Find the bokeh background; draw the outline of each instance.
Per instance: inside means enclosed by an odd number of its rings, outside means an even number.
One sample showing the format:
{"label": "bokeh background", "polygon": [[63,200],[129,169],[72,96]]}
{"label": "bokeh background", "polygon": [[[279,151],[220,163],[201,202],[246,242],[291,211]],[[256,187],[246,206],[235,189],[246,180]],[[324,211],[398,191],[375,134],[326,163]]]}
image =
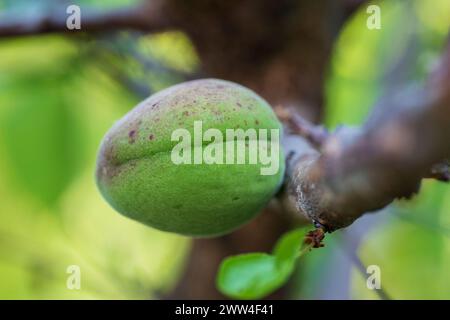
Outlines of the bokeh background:
{"label": "bokeh background", "polygon": [[[94,179],[96,155],[100,140],[109,127],[146,95],[187,79],[198,72],[199,59],[188,37],[180,32],[166,32],[155,36],[128,32],[119,32],[93,37],[84,34],[79,36],[49,35],[0,39],[0,299],[150,299],[163,297],[178,281],[191,245],[191,239],[154,230],[121,216],[108,206],[97,191]],[[326,247],[305,256],[290,286],[290,297],[302,299],[328,298],[380,299],[380,295],[366,288],[365,266],[378,265],[381,269],[383,290],[393,299],[450,299],[450,185],[426,180],[419,196],[408,202],[398,202],[376,215],[368,215],[347,230],[327,237]],[[326,79],[325,122],[330,129],[342,124],[360,124],[376,101],[399,84],[420,83],[438,58],[450,26],[450,1],[446,0],[373,1],[382,8],[382,29],[374,31],[366,28],[365,5],[348,21],[335,44]],[[0,18],[9,15],[31,16],[48,9],[52,1],[0,0]],[[81,267],[81,290],[67,290],[67,268],[70,264]],[[131,0],[87,0],[74,3],[108,9],[131,4]]]}

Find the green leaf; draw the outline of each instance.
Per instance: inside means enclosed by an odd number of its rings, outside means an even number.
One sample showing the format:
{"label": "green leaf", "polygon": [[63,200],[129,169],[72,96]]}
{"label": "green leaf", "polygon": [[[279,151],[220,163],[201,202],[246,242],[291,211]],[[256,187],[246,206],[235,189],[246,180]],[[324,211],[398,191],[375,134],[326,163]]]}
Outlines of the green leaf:
{"label": "green leaf", "polygon": [[297,229],[286,233],[277,243],[273,251],[273,253],[277,258],[278,261],[287,264],[294,262],[297,257],[299,257],[300,251],[299,251],[302,245],[304,237],[309,228],[300,228],[302,229]]}
{"label": "green leaf", "polygon": [[[0,103],[3,108],[0,118],[0,138],[4,148],[5,156],[9,163],[11,176],[14,180],[14,186],[29,193],[42,203],[50,207],[55,204],[68,185],[76,176],[83,163],[84,149],[84,129],[79,115],[76,97],[78,93],[72,88],[73,80],[79,71],[76,56],[47,56],[46,59],[51,60],[54,65],[47,65],[44,71],[40,64],[34,64],[34,53],[42,49],[44,45],[32,41],[21,43],[20,49],[30,54],[19,57],[13,62],[26,70],[13,71],[8,69],[13,63],[4,62],[3,57],[7,59],[15,53],[11,47],[9,53],[2,52],[0,56],[0,67],[6,67],[0,78],[0,84],[3,89],[0,93]],[[55,39],[45,43],[49,45],[59,46],[63,49],[70,45]]]}
{"label": "green leaf", "polygon": [[301,254],[307,251],[300,252],[306,231],[306,229],[302,228],[287,233],[277,242],[272,255],[264,253],[252,253],[239,255],[226,258],[222,263],[219,269],[217,280],[218,289],[224,294],[233,298],[242,299],[259,299],[269,294],[283,285],[288,279],[292,273],[295,265],[296,260]]}
{"label": "green leaf", "polygon": [[277,268],[276,259],[274,256],[262,253],[249,253],[230,257],[224,260],[219,269],[218,280],[217,284],[220,291],[225,294],[233,298],[244,299],[258,299],[268,294],[277,288],[284,282],[284,278]]}

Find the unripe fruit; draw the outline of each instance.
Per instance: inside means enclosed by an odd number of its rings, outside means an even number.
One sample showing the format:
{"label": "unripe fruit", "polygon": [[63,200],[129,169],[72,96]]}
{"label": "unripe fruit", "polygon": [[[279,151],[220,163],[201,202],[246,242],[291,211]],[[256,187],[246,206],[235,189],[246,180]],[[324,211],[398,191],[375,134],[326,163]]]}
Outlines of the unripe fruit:
{"label": "unripe fruit", "polygon": [[[269,105],[255,93],[244,87],[231,82],[212,79],[207,79],[188,82],[171,87],[151,96],[133,109],[114,125],[104,137],[98,156],[96,175],[99,188],[103,196],[117,211],[126,216],[158,229],[193,236],[211,236],[226,233],[238,227],[251,219],[264,207],[280,186],[284,173],[283,151],[270,148],[275,139],[268,140],[268,155],[272,150],[279,165],[275,174],[269,175],[261,175],[261,168],[268,166],[262,164],[259,157],[256,164],[250,164],[247,157],[245,164],[228,163],[175,164],[172,159],[174,147],[180,144],[180,140],[172,141],[172,133],[179,128],[184,128],[195,137],[194,121],[202,121],[202,133],[213,127],[226,138],[226,129],[256,129],[260,140],[259,129],[267,129],[269,139],[272,131],[277,131],[281,136],[281,125]],[[201,151],[219,141],[213,140],[209,141],[202,141],[201,146],[191,144],[192,160],[196,151]],[[245,141],[244,145],[248,153],[252,141]],[[224,140],[224,145],[228,146],[236,141]],[[231,149],[224,149],[224,160]],[[236,151],[232,159],[236,160]]]}

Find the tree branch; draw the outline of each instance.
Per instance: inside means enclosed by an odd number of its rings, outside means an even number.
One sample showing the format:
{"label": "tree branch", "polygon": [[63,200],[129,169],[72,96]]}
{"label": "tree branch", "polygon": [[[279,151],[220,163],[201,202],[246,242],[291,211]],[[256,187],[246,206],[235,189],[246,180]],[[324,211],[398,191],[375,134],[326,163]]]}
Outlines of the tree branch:
{"label": "tree branch", "polygon": [[324,143],[320,152],[313,148],[301,150],[296,156],[288,158],[288,177],[285,190],[288,194],[287,200],[293,201],[297,210],[314,222],[324,226],[326,230],[331,231],[348,226],[356,219],[366,212],[377,210],[387,205],[397,198],[409,197],[418,190],[422,178],[429,177],[431,167],[436,174],[436,164],[450,156],[450,49],[447,49],[436,69],[431,73],[428,80],[424,86],[400,93],[384,103],[389,104],[382,107],[386,112],[370,118],[363,126],[356,128],[341,128],[329,136]]}
{"label": "tree branch", "polygon": [[167,16],[163,5],[163,1],[157,0],[152,0],[133,7],[128,7],[114,10],[102,11],[81,7],[81,30],[69,30],[66,26],[66,20],[69,16],[66,12],[66,6],[61,6],[56,9],[31,16],[24,17],[7,15],[3,13],[0,17],[0,37],[7,37],[54,33],[70,33],[111,31],[129,29],[138,30],[146,32],[159,32],[173,27],[170,20]]}

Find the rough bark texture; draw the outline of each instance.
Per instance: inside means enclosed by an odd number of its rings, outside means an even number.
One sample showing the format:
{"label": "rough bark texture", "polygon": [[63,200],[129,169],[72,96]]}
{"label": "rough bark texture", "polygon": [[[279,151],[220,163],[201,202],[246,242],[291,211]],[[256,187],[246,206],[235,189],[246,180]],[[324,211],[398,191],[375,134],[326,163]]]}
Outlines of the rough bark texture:
{"label": "rough bark texture", "polygon": [[339,130],[325,139],[319,151],[314,149],[299,153],[296,158],[289,163],[290,172],[287,190],[300,212],[331,231],[348,226],[362,214],[382,208],[397,198],[408,198],[419,189],[421,179],[430,176],[430,171],[440,180],[446,180],[448,167],[445,162],[441,162],[437,169],[435,164],[450,156],[450,63],[450,50],[448,49],[424,86],[410,90],[401,91],[378,107],[386,112],[374,112],[363,127]]}

